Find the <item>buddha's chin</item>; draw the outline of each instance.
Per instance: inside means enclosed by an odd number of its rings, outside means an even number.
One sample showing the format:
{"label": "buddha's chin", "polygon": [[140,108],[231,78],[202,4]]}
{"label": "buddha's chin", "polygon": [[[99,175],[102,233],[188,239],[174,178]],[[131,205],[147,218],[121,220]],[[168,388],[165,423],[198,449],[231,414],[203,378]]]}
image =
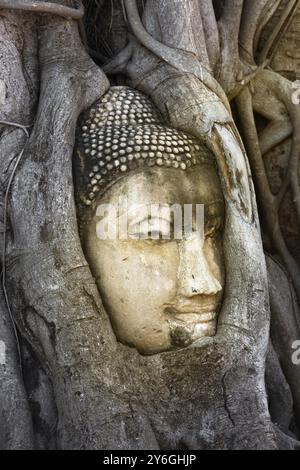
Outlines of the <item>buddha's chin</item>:
{"label": "buddha's chin", "polygon": [[184,321],[174,321],[170,322],[170,340],[172,349],[175,348],[181,348],[186,347],[190,345],[196,341],[204,337],[212,337],[216,335],[217,323],[216,315],[213,315],[212,319],[208,321],[198,321],[194,318],[188,319],[188,318]]}
{"label": "buddha's chin", "polygon": [[129,335],[121,336],[119,331],[116,335],[119,341],[125,345],[136,349],[142,356],[149,356],[162,353],[175,351],[181,349],[191,346],[195,342],[203,338],[212,337],[216,336],[217,324],[217,313],[213,311],[204,313],[186,313],[170,317],[163,323],[163,328],[161,324],[154,329],[148,329],[147,334],[138,337],[133,337]]}

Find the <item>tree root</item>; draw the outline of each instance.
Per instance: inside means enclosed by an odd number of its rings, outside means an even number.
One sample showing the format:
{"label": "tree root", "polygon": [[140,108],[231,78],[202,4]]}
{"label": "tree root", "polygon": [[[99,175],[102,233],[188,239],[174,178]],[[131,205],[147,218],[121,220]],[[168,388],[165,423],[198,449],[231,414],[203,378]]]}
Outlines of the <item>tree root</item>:
{"label": "tree root", "polygon": [[[24,151],[24,147],[19,154],[14,164],[14,166],[9,178],[9,180],[5,192],[4,203],[3,226],[3,235],[2,258],[2,287],[5,301],[11,322],[16,342],[16,344],[19,360],[19,365],[22,377],[23,376],[22,361],[21,351],[19,339],[16,325],[11,308],[6,286],[6,249],[7,227],[7,221],[8,217],[7,215],[9,195],[12,183],[18,166],[22,158]],[[27,139],[29,138],[29,134],[26,126],[11,122],[7,121],[0,121],[0,124],[10,126],[16,128],[22,129]]]}
{"label": "tree root", "polygon": [[226,92],[227,96],[231,94],[231,90],[235,88],[236,82],[239,77],[239,73],[241,68],[239,53],[239,36],[240,24],[242,16],[243,0],[234,0],[230,1],[226,0],[221,18],[218,23],[221,48],[219,71],[217,78]]}
{"label": "tree root", "polygon": [[299,338],[300,328],[300,319],[299,310],[292,285],[288,276],[285,272],[281,264],[276,260],[268,255],[266,259],[268,267],[269,282],[270,300],[272,310],[271,323],[271,335],[274,348],[281,364],[282,369],[291,389],[293,396],[294,409],[298,426],[300,426],[300,398],[299,394],[300,380],[300,373],[299,366],[293,364],[291,357],[292,353],[292,343]]}
{"label": "tree root", "polygon": [[199,79],[212,91],[216,94],[230,113],[231,111],[226,94],[220,84],[215,80],[210,72],[205,68],[193,54],[177,49],[173,49],[158,41],[147,32],[143,25],[139,15],[136,0],[124,0],[126,8],[129,23],[135,36],[141,44],[154,54],[176,69],[186,73],[195,75]]}
{"label": "tree root", "polygon": [[288,138],[292,135],[293,129],[289,119],[284,120],[278,120],[269,124],[262,132],[259,137],[260,146],[262,154],[263,155],[267,154],[268,152]]}
{"label": "tree root", "polygon": [[130,41],[128,45],[122,50],[109,62],[105,64],[102,68],[103,72],[109,75],[120,73],[125,73],[127,63],[129,61],[133,51],[133,45],[131,41]]}
{"label": "tree root", "polygon": [[269,58],[273,57],[276,51],[281,39],[286,32],[296,12],[297,8],[299,4],[299,0],[290,0],[288,5],[284,9],[283,14],[280,19],[278,23],[273,30],[258,58],[258,63],[261,64],[265,62]]}
{"label": "tree root", "polygon": [[292,96],[293,90],[289,81],[277,73],[270,71],[262,71],[260,78],[265,84],[285,106],[288,112],[293,129],[292,144],[289,167],[289,176],[293,195],[293,199],[296,208],[299,225],[300,223],[300,195],[299,172],[300,146],[300,113],[299,109],[292,101]]}
{"label": "tree root", "polygon": [[15,338],[11,327],[11,323],[7,309],[4,300],[2,291],[0,288],[0,346],[1,350],[0,355],[0,394],[1,398],[0,403],[0,450],[25,450],[34,449],[34,438],[32,422],[30,411],[22,376],[19,366]]}
{"label": "tree root", "polygon": [[78,8],[73,8],[58,4],[54,2],[49,2],[25,0],[14,0],[14,3],[10,0],[0,0],[0,9],[18,10],[36,13],[43,13],[60,16],[69,19],[79,20],[79,19],[83,18],[84,12],[83,6],[81,2],[78,3]]}
{"label": "tree root", "polygon": [[278,7],[281,0],[262,0],[258,2],[253,2],[253,0],[245,0],[243,14],[241,24],[239,40],[240,42],[240,50],[241,58],[254,63],[254,59],[262,30],[265,25],[270,19]]}
{"label": "tree root", "polygon": [[212,71],[213,70],[218,62],[220,57],[220,41],[218,27],[216,19],[212,0],[198,0],[199,2],[200,9],[203,25],[204,34],[205,34],[207,50]]}
{"label": "tree root", "polygon": [[276,198],[272,193],[270,188],[263,161],[261,152],[254,118],[252,97],[249,89],[244,89],[242,93],[236,99],[239,116],[241,120],[241,126],[243,131],[245,142],[256,186],[259,201],[269,235],[273,241],[274,246],[281,257],[292,278],[298,296],[300,299],[300,271],[297,264],[291,255],[286,245],[280,228]]}

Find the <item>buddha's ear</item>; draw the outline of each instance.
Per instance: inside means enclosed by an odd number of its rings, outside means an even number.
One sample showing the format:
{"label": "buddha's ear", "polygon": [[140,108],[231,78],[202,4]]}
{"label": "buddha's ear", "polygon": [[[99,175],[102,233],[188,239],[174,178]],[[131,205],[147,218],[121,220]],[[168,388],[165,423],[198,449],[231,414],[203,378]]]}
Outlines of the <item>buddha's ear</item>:
{"label": "buddha's ear", "polygon": [[240,216],[247,222],[253,222],[253,202],[252,198],[254,193],[247,157],[243,144],[236,129],[231,124],[216,124],[213,126],[211,145],[213,146],[219,169],[219,173],[223,187],[224,194],[227,201],[237,213]]}

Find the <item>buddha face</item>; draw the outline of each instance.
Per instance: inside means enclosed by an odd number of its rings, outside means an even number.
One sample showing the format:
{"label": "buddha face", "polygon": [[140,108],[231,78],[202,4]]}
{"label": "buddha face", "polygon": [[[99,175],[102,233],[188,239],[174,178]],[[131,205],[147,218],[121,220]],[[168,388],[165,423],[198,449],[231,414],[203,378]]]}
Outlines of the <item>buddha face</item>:
{"label": "buddha face", "polygon": [[[112,207],[117,207],[121,199],[127,201],[126,213],[128,237],[124,237],[124,225],[122,237],[117,230],[111,240],[99,235],[99,228],[103,223],[103,213],[95,210],[91,220],[85,227],[83,243],[86,255],[117,338],[122,343],[134,347],[142,354],[153,354],[185,347],[205,336],[215,336],[217,321],[224,285],[224,276],[222,246],[222,229],[224,218],[224,204],[219,179],[214,169],[207,165],[197,166],[184,172],[173,168],[149,168],[129,173],[110,187],[98,202],[99,205],[108,204]],[[193,205],[204,205],[204,231],[197,227],[179,237],[172,232],[172,212],[151,214],[148,208],[154,204],[159,207]],[[147,238],[150,227],[151,235]],[[125,216],[118,213],[117,217]]]}

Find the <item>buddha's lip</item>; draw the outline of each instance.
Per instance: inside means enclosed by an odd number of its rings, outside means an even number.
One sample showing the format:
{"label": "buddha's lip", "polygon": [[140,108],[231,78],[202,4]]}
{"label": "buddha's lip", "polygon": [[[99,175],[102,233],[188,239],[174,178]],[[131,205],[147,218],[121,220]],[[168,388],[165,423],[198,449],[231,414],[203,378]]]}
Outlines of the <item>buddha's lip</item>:
{"label": "buddha's lip", "polygon": [[178,310],[173,308],[167,307],[166,312],[173,320],[177,320],[182,322],[197,323],[206,323],[211,322],[216,320],[217,314],[216,310],[203,311],[197,311],[193,310],[187,311]]}

